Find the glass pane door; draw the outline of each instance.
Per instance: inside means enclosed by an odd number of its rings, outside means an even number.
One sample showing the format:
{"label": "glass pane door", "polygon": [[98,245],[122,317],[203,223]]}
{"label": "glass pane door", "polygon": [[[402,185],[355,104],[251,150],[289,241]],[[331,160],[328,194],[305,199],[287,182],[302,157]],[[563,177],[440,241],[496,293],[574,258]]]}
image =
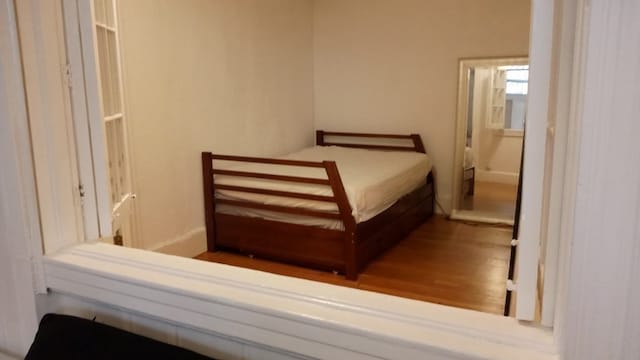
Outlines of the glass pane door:
{"label": "glass pane door", "polygon": [[112,223],[114,242],[119,245],[132,246],[134,241],[132,228],[133,220],[133,201],[135,197],[132,191],[127,142],[127,124],[123,106],[122,89],[122,76],[120,64],[117,22],[116,0],[94,0],[93,4],[96,39],[96,52],[98,63],[104,129],[106,146],[112,211]]}

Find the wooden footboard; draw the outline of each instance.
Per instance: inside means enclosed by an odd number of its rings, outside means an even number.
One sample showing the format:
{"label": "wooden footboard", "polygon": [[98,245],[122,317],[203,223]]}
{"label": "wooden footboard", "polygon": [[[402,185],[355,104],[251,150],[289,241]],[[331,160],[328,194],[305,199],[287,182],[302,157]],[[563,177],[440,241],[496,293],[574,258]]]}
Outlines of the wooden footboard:
{"label": "wooden footboard", "polygon": [[[430,173],[424,185],[396,202],[392,207],[364,223],[356,224],[338,169],[334,161],[317,162],[249,157],[221,155],[203,152],[202,159],[206,228],[208,251],[212,252],[222,248],[310,267],[343,272],[347,279],[355,280],[359,271],[365,267],[368,262],[399,241],[428,218],[433,213],[434,191],[433,177]],[[333,145],[347,147],[396,151],[426,152],[419,135],[362,134],[318,131],[316,135],[317,145],[326,146]],[[216,205],[224,204],[243,208],[263,210],[295,215],[342,221],[344,230],[332,230],[313,226],[293,224],[254,217],[234,215],[216,212]],[[331,188],[332,196],[326,196],[251,187],[215,184],[214,175],[264,179],[276,181],[322,185]],[[215,190],[222,190],[328,202],[335,204],[339,212],[327,212],[302,208],[216,198]],[[297,167],[321,168],[325,170],[326,178],[314,178],[242,171],[215,168],[215,160]],[[382,145],[326,141],[326,137],[382,138],[410,142],[411,146]]]}
{"label": "wooden footboard", "polygon": [[[230,248],[249,253],[317,267],[331,267],[335,270],[344,271],[351,279],[356,277],[355,234],[356,224],[335,161],[316,162],[222,155],[202,152],[203,178],[208,251],[216,251],[218,247]],[[342,221],[344,231],[329,230],[262,219],[216,213],[216,204],[243,208],[264,210],[301,216]],[[293,183],[315,184],[330,187],[333,196],[326,196],[287,191],[271,190],[262,188],[215,184],[214,178],[215,174],[236,177],[243,177],[265,179]],[[336,203],[338,213],[307,209],[303,208],[215,198],[215,190],[223,190]],[[283,166],[321,168],[325,170],[326,178],[314,178],[218,169],[213,165],[215,160],[278,165]],[[336,247],[336,242],[340,242],[342,246]]]}

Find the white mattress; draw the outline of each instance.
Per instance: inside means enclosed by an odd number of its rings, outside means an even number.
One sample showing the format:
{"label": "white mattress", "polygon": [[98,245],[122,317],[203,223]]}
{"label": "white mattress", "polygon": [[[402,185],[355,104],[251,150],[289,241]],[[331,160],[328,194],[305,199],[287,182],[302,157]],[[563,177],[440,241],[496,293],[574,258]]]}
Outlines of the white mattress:
{"label": "white mattress", "polygon": [[[428,156],[422,153],[378,151],[330,146],[314,146],[279,158],[282,159],[316,161],[335,160],[356,222],[364,222],[390,207],[400,198],[424,184],[427,175],[431,169],[432,163]],[[216,175],[214,183],[276,190],[308,193],[318,195],[332,195],[331,189],[327,186],[310,184],[292,183],[270,180]],[[337,206],[333,203],[223,190],[216,190],[216,198],[257,202],[265,204],[289,206],[325,211],[338,212]],[[215,211],[230,214],[260,217],[271,220],[336,229],[343,229],[342,221],[322,219],[261,210],[243,208],[226,205],[217,205]],[[232,170],[319,178],[326,179],[325,169],[251,163],[231,166],[221,166],[217,161],[214,166]]]}

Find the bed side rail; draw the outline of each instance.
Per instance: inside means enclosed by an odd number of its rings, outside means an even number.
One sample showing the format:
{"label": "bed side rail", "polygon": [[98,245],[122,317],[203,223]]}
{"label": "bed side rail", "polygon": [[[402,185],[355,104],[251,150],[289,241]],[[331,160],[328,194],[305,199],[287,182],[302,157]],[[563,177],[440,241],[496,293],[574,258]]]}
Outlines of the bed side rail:
{"label": "bed side rail", "polygon": [[[205,211],[208,251],[216,251],[215,210],[216,204],[224,204],[238,207],[272,211],[282,213],[342,221],[347,234],[355,233],[355,220],[335,162],[331,161],[316,162],[267,158],[221,155],[203,152],[202,158]],[[249,193],[336,203],[339,212],[335,213],[289,206],[275,205],[242,200],[215,199],[215,190],[226,190]],[[290,191],[275,190],[253,187],[219,184],[215,184],[214,175],[221,175],[264,179],[294,183],[301,183],[322,185],[330,187],[333,195],[329,196]],[[325,170],[326,178],[317,178],[231,170],[214,168],[214,160],[220,160],[236,162],[269,164],[302,167],[321,168]]]}
{"label": "bed side rail", "polygon": [[[390,134],[361,133],[341,132],[336,132],[317,130],[316,133],[316,145],[323,146],[340,146],[345,147],[378,150],[407,151],[423,153],[426,153],[426,150],[419,134],[410,134],[406,135]],[[353,142],[332,142],[326,141],[326,137],[364,138],[371,139],[381,139],[404,140],[408,140],[412,141],[413,146],[390,145],[372,144],[368,144]]]}

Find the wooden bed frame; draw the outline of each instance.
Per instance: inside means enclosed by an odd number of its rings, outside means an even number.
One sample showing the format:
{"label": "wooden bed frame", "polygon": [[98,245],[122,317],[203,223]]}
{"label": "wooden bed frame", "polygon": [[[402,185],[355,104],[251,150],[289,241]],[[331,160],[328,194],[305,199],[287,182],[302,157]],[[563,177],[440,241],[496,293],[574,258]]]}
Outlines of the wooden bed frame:
{"label": "wooden bed frame", "polygon": [[[356,224],[338,169],[334,161],[318,162],[220,155],[202,152],[202,161],[207,242],[208,251],[214,252],[219,249],[226,249],[294,264],[344,273],[347,279],[355,280],[358,274],[370,261],[405,237],[434,213],[434,183],[431,171],[426,177],[424,185],[401,198],[391,207],[367,221]],[[316,145],[399,151],[411,151],[426,153],[420,135],[408,135],[368,134],[316,131]],[[242,177],[260,178],[288,182],[326,185],[331,188],[333,196],[322,196],[302,193],[225,185],[215,185],[214,174]],[[236,191],[336,203],[339,212],[335,213],[252,202],[221,199],[215,199],[215,189]],[[254,217],[232,215],[216,212],[216,204],[220,204],[335,220],[340,220],[344,225],[344,230],[334,230],[313,226],[293,224]],[[213,160],[219,160],[304,167],[323,168],[326,173],[326,179],[216,169],[213,165]],[[400,146],[331,142],[325,140],[327,136],[381,139],[412,140],[413,146]]]}
{"label": "wooden bed frame", "polygon": [[[469,196],[473,196],[475,192],[475,166],[470,166],[472,167],[464,168],[463,171],[463,197]],[[464,191],[464,190],[466,186],[466,191]]]}

